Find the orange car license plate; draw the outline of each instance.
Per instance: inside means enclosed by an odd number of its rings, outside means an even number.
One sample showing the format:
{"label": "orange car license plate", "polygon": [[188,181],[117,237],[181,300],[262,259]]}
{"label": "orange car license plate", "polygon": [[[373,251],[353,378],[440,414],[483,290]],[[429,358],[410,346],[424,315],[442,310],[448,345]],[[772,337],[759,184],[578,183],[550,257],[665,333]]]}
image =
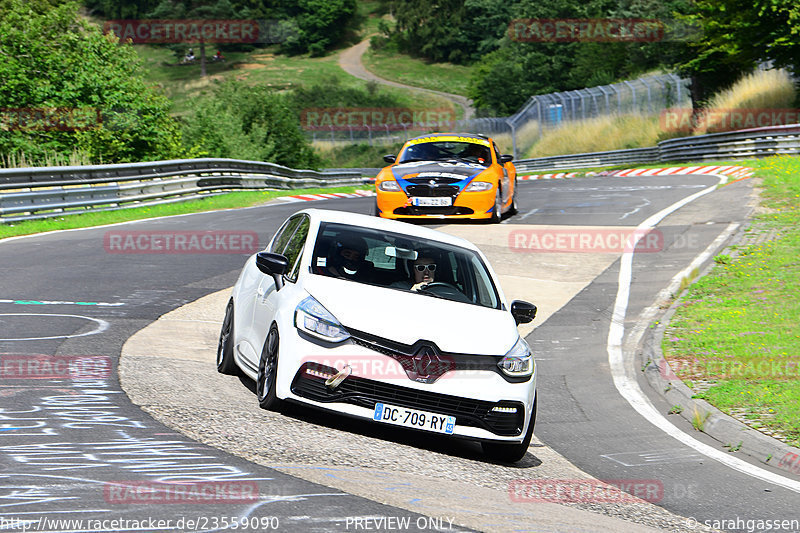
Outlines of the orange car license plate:
{"label": "orange car license plate", "polygon": [[412,205],[417,206],[435,206],[439,207],[444,206],[452,206],[452,198],[448,197],[412,197]]}

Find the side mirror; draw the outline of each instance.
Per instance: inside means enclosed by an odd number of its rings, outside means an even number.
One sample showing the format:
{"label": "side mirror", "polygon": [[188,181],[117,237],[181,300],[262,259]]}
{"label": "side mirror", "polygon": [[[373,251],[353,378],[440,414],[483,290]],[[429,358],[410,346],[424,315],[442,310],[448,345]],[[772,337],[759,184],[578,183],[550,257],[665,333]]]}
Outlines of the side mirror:
{"label": "side mirror", "polygon": [[394,155],[388,154],[390,155],[384,155],[383,158],[384,161],[391,164],[396,162],[396,156]]}
{"label": "side mirror", "polygon": [[517,325],[530,322],[536,317],[537,308],[535,305],[521,300],[516,300],[511,303],[511,313],[514,318]]}
{"label": "side mirror", "polygon": [[279,290],[283,285],[283,276],[286,272],[288,268],[288,259],[284,256],[279,254],[268,252],[259,252],[256,256],[256,264],[259,270],[263,273],[272,276],[275,281],[276,289]]}
{"label": "side mirror", "polygon": [[513,155],[501,155],[499,160],[502,165],[506,164],[513,161]]}

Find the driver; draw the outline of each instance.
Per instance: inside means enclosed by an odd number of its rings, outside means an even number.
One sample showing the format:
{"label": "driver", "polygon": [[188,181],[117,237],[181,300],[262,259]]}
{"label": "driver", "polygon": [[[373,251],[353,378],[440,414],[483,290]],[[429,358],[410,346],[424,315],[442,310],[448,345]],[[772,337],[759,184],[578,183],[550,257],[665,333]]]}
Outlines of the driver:
{"label": "driver", "polygon": [[434,281],[436,266],[434,260],[429,257],[422,256],[413,261],[413,273],[414,279],[410,290],[417,291],[424,287],[426,285]]}
{"label": "driver", "polygon": [[418,291],[434,281],[436,266],[435,261],[430,257],[426,255],[420,255],[410,266],[412,272],[410,280],[402,281],[397,281],[391,284],[390,287],[416,291]]}

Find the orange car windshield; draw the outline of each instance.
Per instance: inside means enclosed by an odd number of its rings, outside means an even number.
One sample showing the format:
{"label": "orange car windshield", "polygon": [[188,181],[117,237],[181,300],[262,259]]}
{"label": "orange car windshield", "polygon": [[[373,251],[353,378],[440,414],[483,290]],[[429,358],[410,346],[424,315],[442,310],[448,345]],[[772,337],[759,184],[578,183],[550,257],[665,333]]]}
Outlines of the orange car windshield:
{"label": "orange car windshield", "polygon": [[492,163],[490,149],[483,145],[467,142],[459,142],[443,141],[441,142],[431,142],[409,145],[403,152],[397,163],[406,163],[420,161],[451,161],[473,163],[488,166]]}

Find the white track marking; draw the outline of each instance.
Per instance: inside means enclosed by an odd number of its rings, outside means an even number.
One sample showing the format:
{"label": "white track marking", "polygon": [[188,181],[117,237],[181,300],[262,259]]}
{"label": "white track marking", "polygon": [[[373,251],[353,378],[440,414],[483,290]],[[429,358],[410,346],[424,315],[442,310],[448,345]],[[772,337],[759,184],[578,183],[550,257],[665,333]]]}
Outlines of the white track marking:
{"label": "white track marking", "polygon": [[[610,367],[615,387],[630,405],[649,422],[680,442],[734,470],[795,492],[800,493],[800,482],[770,472],[699,441],[676,427],[655,408],[639,387],[636,379],[632,354],[626,359],[623,352],[624,324],[630,293],[632,274],[633,251],[623,253],[621,260],[617,293],[608,337],[607,348]],[[679,201],[646,219],[636,229],[634,238],[638,241],[643,235],[645,231],[653,228],[668,215],[700,197],[712,192],[720,185],[725,183],[728,177],[718,175],[719,184],[712,186]],[[708,248],[702,255],[708,253]]]}
{"label": "white track marking", "polygon": [[40,340],[63,339],[73,338],[98,334],[106,330],[110,325],[107,321],[100,319],[81,315],[63,314],[45,314],[23,313],[2,313],[0,316],[17,316],[29,318],[32,317],[64,317],[77,318],[95,322],[98,327],[88,332],[77,334],[24,338],[0,338],[0,341],[23,341]]}

